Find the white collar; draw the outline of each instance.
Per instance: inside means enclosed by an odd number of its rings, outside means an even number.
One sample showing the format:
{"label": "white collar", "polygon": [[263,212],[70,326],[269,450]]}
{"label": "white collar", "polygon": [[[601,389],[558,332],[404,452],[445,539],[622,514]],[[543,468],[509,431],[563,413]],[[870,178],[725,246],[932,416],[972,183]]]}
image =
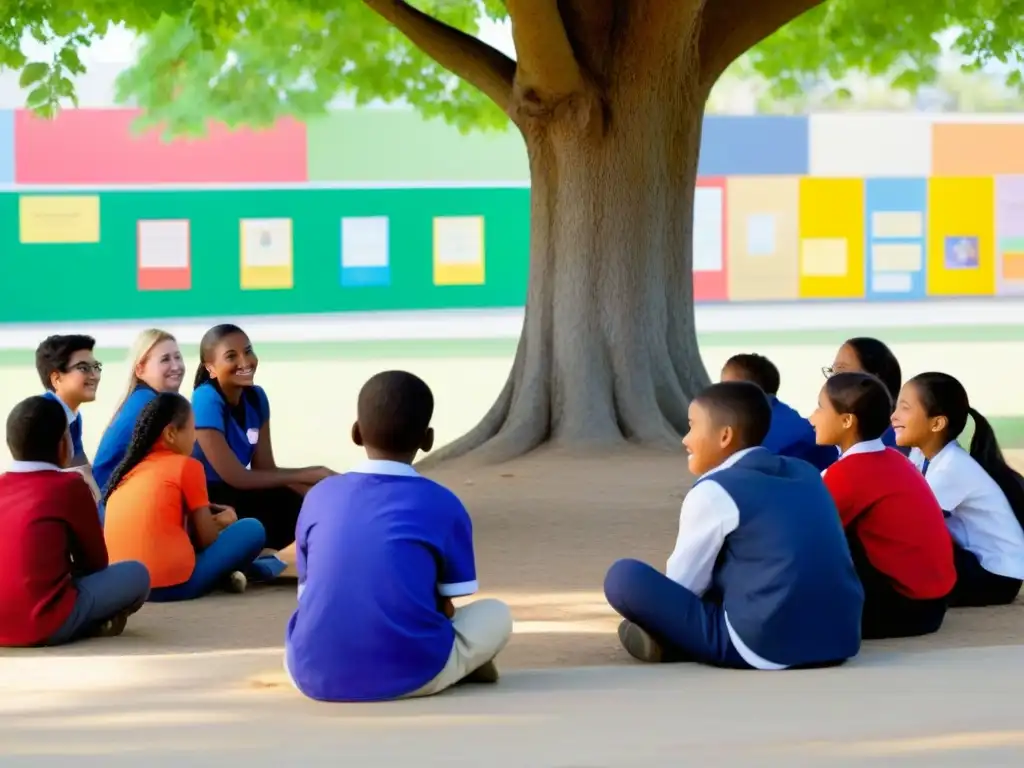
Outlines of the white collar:
{"label": "white collar", "polygon": [[886,447],[880,437],[878,439],[863,441],[857,443],[852,446],[845,452],[840,454],[840,459],[853,455],[863,453],[885,452]]}
{"label": "white collar", "polygon": [[[932,469],[942,466],[943,463],[949,460],[952,455],[958,451],[963,452],[965,451],[955,438],[945,445],[929,462],[929,468]],[[922,453],[922,460],[924,458]]]}
{"label": "white collar", "polygon": [[388,460],[378,460],[366,459],[348,470],[353,473],[394,476],[411,477],[420,477],[419,473],[411,465],[400,462]]}
{"label": "white collar", "polygon": [[761,446],[756,446],[749,448],[740,450],[727,458],[717,466],[706,472],[697,479],[700,480],[705,478],[714,473],[728,468],[732,466],[745,456],[756,450],[761,450]]}
{"label": "white collar", "polygon": [[7,471],[13,473],[27,473],[45,471],[62,471],[57,465],[47,462],[23,461],[13,460],[8,467]]}

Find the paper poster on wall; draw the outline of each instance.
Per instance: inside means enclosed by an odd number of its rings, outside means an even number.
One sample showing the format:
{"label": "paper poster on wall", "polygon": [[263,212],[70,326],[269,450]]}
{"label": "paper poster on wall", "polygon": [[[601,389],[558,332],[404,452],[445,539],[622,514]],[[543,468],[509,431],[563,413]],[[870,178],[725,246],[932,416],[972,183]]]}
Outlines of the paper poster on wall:
{"label": "paper poster on wall", "polygon": [[768,213],[760,213],[747,216],[747,255],[765,257],[774,256],[777,250],[776,219],[775,215]]}
{"label": "paper poster on wall", "polygon": [[292,220],[285,218],[269,218],[265,219],[242,219],[240,226],[241,262],[241,288],[246,289],[285,289],[293,287],[293,263]]}
{"label": "paper poster on wall", "polygon": [[844,276],[848,273],[847,242],[844,238],[804,238],[801,243],[801,272],[802,276],[819,277],[839,277]]}
{"label": "paper poster on wall", "polygon": [[888,238],[892,239],[909,238],[923,238],[924,218],[921,213],[912,211],[877,211],[872,213],[871,234],[874,238]]}
{"label": "paper poster on wall", "polygon": [[922,269],[924,255],[922,246],[916,243],[878,243],[871,246],[871,253],[873,272],[916,272]]}
{"label": "paper poster on wall", "polygon": [[694,203],[693,250],[693,271],[698,272],[720,272],[723,267],[723,189],[714,187],[696,187]]}
{"label": "paper poster on wall", "polygon": [[26,244],[73,244],[98,243],[100,239],[100,202],[98,196],[43,195],[22,195],[19,199],[19,218],[20,242]]}
{"label": "paper poster on wall", "polygon": [[374,216],[372,217],[347,217],[341,219],[341,285],[348,287],[375,286],[385,286],[390,283],[389,264],[389,221],[387,216]]}
{"label": "paper poster on wall", "polygon": [[479,216],[434,217],[434,285],[466,285],[483,284],[485,280],[484,253],[484,218]]}
{"label": "paper poster on wall", "polygon": [[190,225],[188,220],[139,220],[137,224],[137,250],[138,290],[189,290],[191,286],[191,267]]}
{"label": "paper poster on wall", "polygon": [[944,262],[946,269],[976,269],[979,264],[979,251],[978,238],[971,236],[960,236],[946,236],[944,243],[944,251],[945,255]]}

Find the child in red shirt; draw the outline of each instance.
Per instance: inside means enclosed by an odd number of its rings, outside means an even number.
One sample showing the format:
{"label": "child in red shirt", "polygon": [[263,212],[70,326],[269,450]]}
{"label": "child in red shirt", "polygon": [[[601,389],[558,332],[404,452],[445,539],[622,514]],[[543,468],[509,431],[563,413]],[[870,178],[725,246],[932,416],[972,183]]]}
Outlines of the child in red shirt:
{"label": "child in red shirt", "polygon": [[149,574],[144,566],[134,561],[108,566],[108,555],[93,495],[80,474],[61,471],[73,459],[66,412],[58,401],[37,395],[21,402],[11,411],[6,424],[7,442],[14,460],[8,472],[0,475],[0,563],[0,646],[57,645],[90,636],[112,636],[122,633],[129,615],[141,607],[149,592]]}
{"label": "child in red shirt", "polygon": [[864,639],[917,636],[936,632],[941,625],[947,608],[947,598],[956,581],[952,543],[939,504],[918,469],[898,451],[883,444],[882,437],[890,425],[893,402],[886,385],[872,374],[859,373],[838,373],[829,378],[819,395],[818,406],[810,418],[819,444],[834,445],[840,449],[840,459],[825,471],[823,479],[834,499],[846,532],[852,556],[866,593],[861,628]]}

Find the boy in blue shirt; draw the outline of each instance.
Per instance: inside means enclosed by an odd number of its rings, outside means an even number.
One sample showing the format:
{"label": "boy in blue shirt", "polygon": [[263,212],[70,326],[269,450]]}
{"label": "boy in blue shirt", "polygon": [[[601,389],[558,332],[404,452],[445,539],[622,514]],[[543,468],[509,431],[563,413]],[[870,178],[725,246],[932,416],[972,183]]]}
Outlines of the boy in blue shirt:
{"label": "boy in blue shirt", "polygon": [[363,387],[358,398],[358,418],[351,431],[354,443],[365,448],[368,459],[348,472],[322,480],[306,494],[297,526],[298,606],[287,627],[286,666],[295,686],[308,697],[323,701],[376,701],[431,695],[464,681],[493,682],[499,677],[493,660],[511,638],[512,620],[509,608],[498,600],[481,600],[455,610],[451,599],[475,593],[478,588],[470,518],[459,499],[448,489],[418,474],[411,465],[418,452],[432,449],[433,396],[428,386],[416,376],[399,370],[376,374]]}
{"label": "boy in blue shirt", "polygon": [[79,411],[81,404],[95,400],[102,373],[102,364],[96,360],[94,355],[95,339],[88,335],[73,334],[69,335],[52,335],[43,340],[36,349],[35,357],[37,373],[44,388],[44,396],[61,404],[67,416],[73,451],[69,469],[79,472],[86,481],[96,500],[102,496],[92,474],[90,463],[83,446],[82,416]]}
{"label": "boy in blue shirt", "polygon": [[762,446],[776,454],[805,460],[821,471],[826,470],[839,456],[834,447],[817,445],[815,432],[809,421],[788,405],[779,400],[777,394],[781,383],[779,370],[767,357],[754,353],[745,353],[732,356],[722,368],[721,381],[746,381],[758,385],[768,396],[772,411],[771,424]]}
{"label": "boy in blue shirt", "polygon": [[630,654],[641,661],[695,661],[732,668],[769,670],[838,664],[859,652],[864,593],[854,566],[836,507],[818,472],[806,462],[773,454],[760,446],[769,430],[771,408],[761,388],[749,382],[722,382],[705,389],[689,406],[690,430],[682,442],[689,453],[689,469],[698,479],[683,501],[676,544],[664,574],[637,560],[620,560],[611,567],[604,582],[607,601],[624,619],[619,628],[620,641]]}

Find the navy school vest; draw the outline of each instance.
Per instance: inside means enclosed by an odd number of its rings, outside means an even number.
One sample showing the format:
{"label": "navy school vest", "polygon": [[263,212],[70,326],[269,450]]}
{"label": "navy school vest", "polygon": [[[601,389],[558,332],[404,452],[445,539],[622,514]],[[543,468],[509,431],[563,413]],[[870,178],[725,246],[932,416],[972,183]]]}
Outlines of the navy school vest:
{"label": "navy school vest", "polygon": [[738,528],[726,538],[712,578],[734,631],[753,652],[772,662],[789,666],[842,661],[859,653],[864,592],[853,563],[837,509],[817,470],[802,460],[778,456],[764,449],[752,451],[730,467],[714,473],[704,480],[718,482],[734,500],[741,514]]}

